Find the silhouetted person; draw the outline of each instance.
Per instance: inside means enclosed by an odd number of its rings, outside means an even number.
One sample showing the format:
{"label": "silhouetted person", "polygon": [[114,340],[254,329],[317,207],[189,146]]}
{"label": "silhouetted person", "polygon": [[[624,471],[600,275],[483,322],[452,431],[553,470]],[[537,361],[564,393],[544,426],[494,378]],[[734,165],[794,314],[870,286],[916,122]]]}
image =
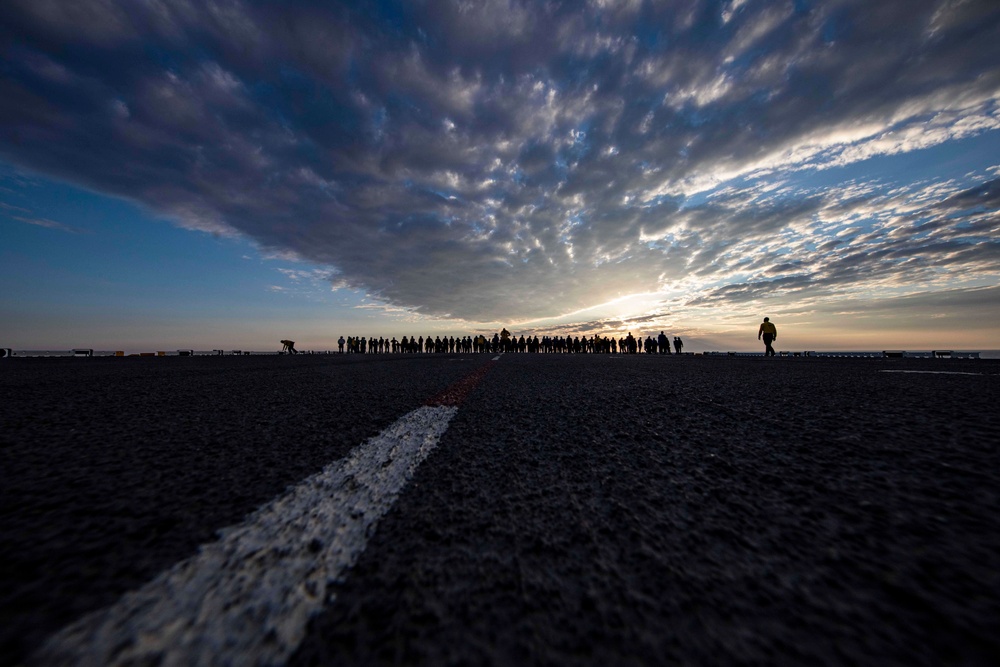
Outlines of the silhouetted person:
{"label": "silhouetted person", "polygon": [[775,352],[771,344],[777,337],[776,327],[770,322],[768,317],[764,317],[763,321],[760,326],[758,333],[758,341],[762,338],[765,345],[765,356],[775,356]]}
{"label": "silhouetted person", "polygon": [[340,336],[338,340],[338,350],[341,355],[344,351],[345,340],[343,336]]}
{"label": "silhouetted person", "polygon": [[280,342],[283,344],[282,353],[296,354],[298,351],[294,347],[295,344],[294,341],[288,340],[281,340]]}
{"label": "silhouetted person", "polygon": [[674,347],[676,354],[681,354],[683,346],[683,342],[680,337],[675,336],[673,342]]}
{"label": "silhouetted person", "polygon": [[670,348],[668,339],[662,330],[657,338],[658,348],[660,354],[670,354]]}

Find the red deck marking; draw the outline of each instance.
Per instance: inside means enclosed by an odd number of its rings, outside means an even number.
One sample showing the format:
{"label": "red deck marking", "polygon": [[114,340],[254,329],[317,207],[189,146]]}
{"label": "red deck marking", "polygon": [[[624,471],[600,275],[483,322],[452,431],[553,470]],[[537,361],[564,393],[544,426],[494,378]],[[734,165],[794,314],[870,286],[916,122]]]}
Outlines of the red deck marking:
{"label": "red deck marking", "polygon": [[479,383],[488,371],[495,365],[496,361],[490,361],[464,378],[454,383],[444,390],[430,399],[424,404],[427,406],[459,406]]}

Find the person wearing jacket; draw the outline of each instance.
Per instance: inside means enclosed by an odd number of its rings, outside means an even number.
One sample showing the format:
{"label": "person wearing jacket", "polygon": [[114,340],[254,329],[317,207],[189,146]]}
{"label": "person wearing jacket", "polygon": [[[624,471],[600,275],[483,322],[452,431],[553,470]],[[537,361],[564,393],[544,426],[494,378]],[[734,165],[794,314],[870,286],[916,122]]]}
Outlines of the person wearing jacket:
{"label": "person wearing jacket", "polygon": [[769,321],[769,317],[765,317],[759,328],[758,335],[758,341],[762,338],[765,345],[765,356],[775,356],[775,352],[771,344],[776,338],[777,334],[775,325]]}

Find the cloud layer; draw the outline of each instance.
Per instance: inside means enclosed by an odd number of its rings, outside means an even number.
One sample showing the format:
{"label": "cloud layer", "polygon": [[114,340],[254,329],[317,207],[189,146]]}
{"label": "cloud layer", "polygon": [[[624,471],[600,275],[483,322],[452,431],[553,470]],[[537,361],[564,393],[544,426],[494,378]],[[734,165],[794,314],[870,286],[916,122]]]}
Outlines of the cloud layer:
{"label": "cloud layer", "polygon": [[0,154],[12,162],[144,204],[191,228],[249,236],[267,251],[291,253],[332,270],[336,285],[365,289],[390,305],[476,322],[552,317],[639,292],[663,292],[662,313],[674,308],[735,307],[759,300],[856,298],[878,290],[931,291],[995,279],[1000,265],[1000,181],[982,175],[978,183],[848,183],[831,190],[804,186],[798,176],[935,146],[1000,130],[1000,9],[990,0],[726,2],[661,3],[636,1],[520,2],[509,0],[348,3],[203,1],[9,0],[0,9]]}

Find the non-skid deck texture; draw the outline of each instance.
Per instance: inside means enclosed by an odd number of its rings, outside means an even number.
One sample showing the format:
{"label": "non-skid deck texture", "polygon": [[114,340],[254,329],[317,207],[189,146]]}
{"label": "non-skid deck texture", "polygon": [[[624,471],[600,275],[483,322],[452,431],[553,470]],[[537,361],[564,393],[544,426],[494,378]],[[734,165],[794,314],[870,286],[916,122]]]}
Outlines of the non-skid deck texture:
{"label": "non-skid deck texture", "polygon": [[[896,664],[900,665],[995,664],[1000,656],[1000,473],[998,466],[1000,365],[988,360],[874,360],[504,355],[469,393],[439,443],[379,525],[360,559],[310,626],[290,664]],[[412,357],[258,358],[119,360],[11,360],[0,375],[5,402],[0,447],[0,639],[4,656],[21,659],[66,623],[140,586],[255,509],[489,361],[488,355]],[[882,372],[940,369],[981,375]]]}

